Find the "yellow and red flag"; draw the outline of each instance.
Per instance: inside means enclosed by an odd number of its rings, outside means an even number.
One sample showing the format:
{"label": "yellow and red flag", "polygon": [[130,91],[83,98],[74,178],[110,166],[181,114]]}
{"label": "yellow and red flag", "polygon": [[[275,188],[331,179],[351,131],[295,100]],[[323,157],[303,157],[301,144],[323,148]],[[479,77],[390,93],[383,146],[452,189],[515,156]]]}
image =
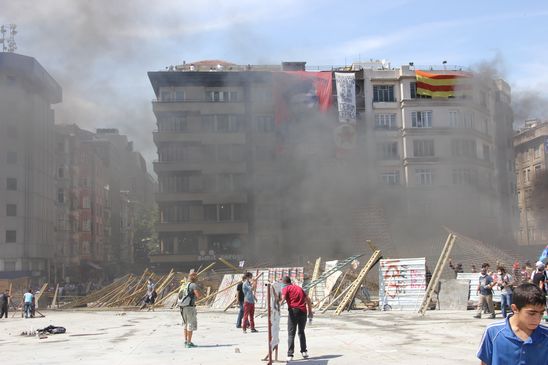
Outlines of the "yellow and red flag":
{"label": "yellow and red flag", "polygon": [[418,95],[422,95],[443,98],[452,97],[462,93],[470,87],[466,82],[467,79],[471,77],[471,74],[465,72],[437,73],[432,73],[419,70],[416,70],[416,91]]}

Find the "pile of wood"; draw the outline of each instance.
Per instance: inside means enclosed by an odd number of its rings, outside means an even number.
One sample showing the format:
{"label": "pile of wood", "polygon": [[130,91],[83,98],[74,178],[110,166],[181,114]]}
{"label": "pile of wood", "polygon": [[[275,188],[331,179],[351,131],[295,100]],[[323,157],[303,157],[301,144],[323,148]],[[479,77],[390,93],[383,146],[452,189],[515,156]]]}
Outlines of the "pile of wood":
{"label": "pile of wood", "polygon": [[177,279],[181,277],[172,270],[167,274],[160,276],[149,270],[145,269],[141,276],[135,276],[131,274],[126,275],[103,288],[61,306],[60,309],[67,309],[80,307],[99,308],[107,308],[124,307],[129,308],[133,307],[138,308],[143,304],[147,291],[147,283],[150,278],[155,284],[155,289],[157,293],[156,306],[173,291],[178,290],[179,284]]}

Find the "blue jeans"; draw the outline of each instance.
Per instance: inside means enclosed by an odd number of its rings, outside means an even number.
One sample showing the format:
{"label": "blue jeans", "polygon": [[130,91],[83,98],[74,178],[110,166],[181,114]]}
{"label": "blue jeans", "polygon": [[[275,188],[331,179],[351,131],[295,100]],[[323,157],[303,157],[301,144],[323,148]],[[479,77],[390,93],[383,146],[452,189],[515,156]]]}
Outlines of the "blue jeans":
{"label": "blue jeans", "polygon": [[236,327],[239,328],[241,327],[243,317],[244,313],[244,302],[242,301],[240,302],[239,303],[239,311],[236,324]]}
{"label": "blue jeans", "polygon": [[501,296],[501,305],[502,317],[505,318],[506,318],[507,314],[506,310],[506,306],[508,306],[508,307],[511,312],[512,294],[513,293],[507,293],[509,294],[502,293]]}
{"label": "blue jeans", "polygon": [[24,304],[24,308],[25,318],[27,318],[31,317],[32,309],[32,303],[28,302],[25,302]]}

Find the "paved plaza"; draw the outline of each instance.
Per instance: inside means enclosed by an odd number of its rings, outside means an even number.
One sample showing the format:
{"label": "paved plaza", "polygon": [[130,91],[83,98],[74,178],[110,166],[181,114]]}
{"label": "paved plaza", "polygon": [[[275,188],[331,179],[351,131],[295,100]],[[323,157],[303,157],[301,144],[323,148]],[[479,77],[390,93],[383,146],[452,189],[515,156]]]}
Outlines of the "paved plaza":
{"label": "paved plaza", "polygon": [[[24,319],[19,317],[0,320],[0,345],[3,360],[11,364],[130,364],[260,364],[267,351],[267,318],[257,318],[258,333],[243,333],[234,326],[235,312],[218,312],[199,310],[199,328],[193,340],[200,347],[193,349],[184,349],[181,323],[178,311],[135,312],[83,311],[45,311],[46,318]],[[475,355],[484,327],[493,321],[487,319],[477,320],[472,318],[473,312],[429,311],[423,319],[412,313],[396,312],[354,311],[337,317],[329,313],[317,315],[307,330],[307,336],[310,358],[305,361],[296,356],[295,363],[313,365],[364,364],[478,364]],[[44,339],[21,336],[22,331],[35,330],[51,324],[66,327],[67,334],[51,335]],[[282,320],[280,335],[280,359],[285,362],[286,340],[286,316]]]}

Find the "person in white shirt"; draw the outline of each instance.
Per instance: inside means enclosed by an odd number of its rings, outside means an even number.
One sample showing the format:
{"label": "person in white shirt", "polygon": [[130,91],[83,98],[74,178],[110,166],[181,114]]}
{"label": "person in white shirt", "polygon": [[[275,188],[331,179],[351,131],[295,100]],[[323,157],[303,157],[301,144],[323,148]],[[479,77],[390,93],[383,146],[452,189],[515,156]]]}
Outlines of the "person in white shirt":
{"label": "person in white shirt", "polygon": [[33,296],[32,291],[30,288],[27,293],[24,294],[24,305],[23,309],[24,309],[25,318],[29,318],[31,317],[32,309],[32,305],[34,294]]}

